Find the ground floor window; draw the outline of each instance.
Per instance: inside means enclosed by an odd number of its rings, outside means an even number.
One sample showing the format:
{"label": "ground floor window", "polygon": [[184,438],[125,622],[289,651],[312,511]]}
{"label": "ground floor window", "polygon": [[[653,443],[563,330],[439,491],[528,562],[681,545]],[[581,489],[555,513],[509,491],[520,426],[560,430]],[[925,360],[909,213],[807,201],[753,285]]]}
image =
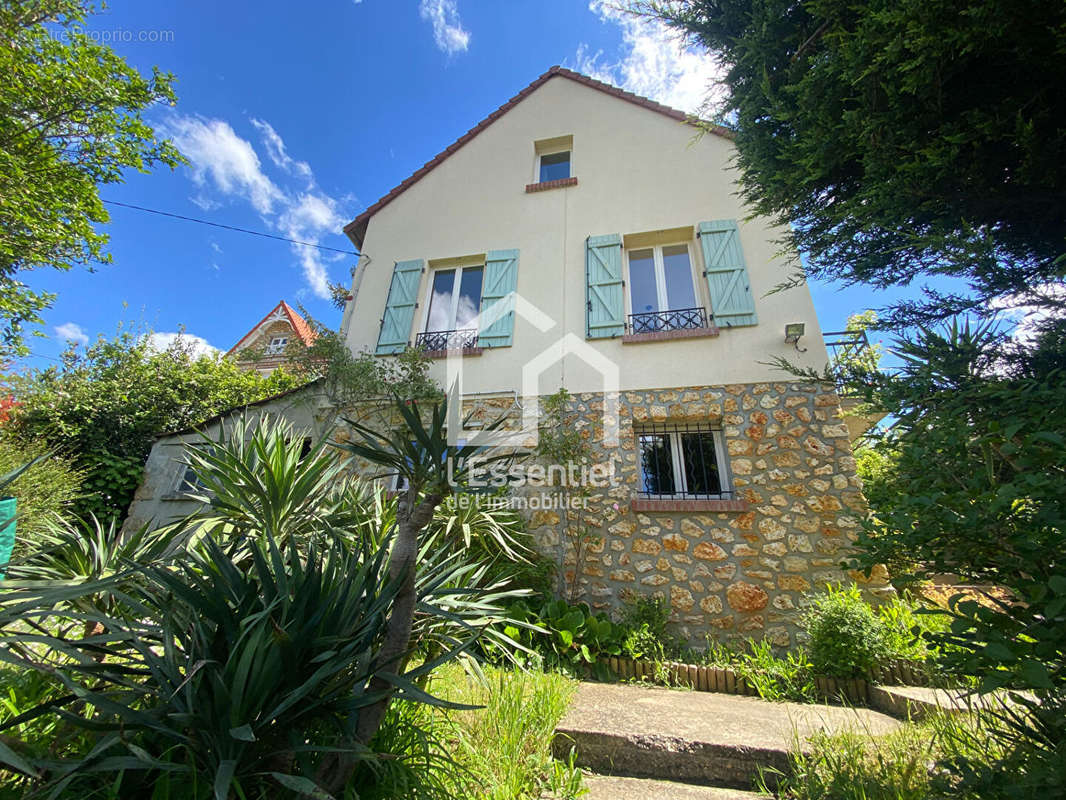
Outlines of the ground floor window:
{"label": "ground floor window", "polygon": [[680,499],[728,498],[732,496],[721,431],[708,424],[692,423],[645,425],[636,430],[639,454],[640,492],[646,497]]}

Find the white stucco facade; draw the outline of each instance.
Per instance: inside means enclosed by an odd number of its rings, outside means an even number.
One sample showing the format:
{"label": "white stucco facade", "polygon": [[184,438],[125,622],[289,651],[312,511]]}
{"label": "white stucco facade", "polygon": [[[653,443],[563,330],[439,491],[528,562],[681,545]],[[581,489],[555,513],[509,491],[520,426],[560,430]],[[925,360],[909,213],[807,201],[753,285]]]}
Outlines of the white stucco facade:
{"label": "white stucco facade", "polygon": [[[695,127],[560,75],[547,80],[370,218],[353,284],[354,300],[346,310],[341,329],[354,351],[375,349],[395,261],[426,260],[410,335],[412,343],[424,324],[425,298],[436,262],[453,259],[477,262],[488,250],[518,249],[517,295],[549,315],[555,324],[544,332],[518,314],[511,346],[487,350],[464,366],[464,392],[512,391],[520,386],[522,366],[571,335],[586,339],[586,237],[620,233],[627,246],[672,241],[689,241],[698,301],[714,311],[702,273],[703,256],[694,231],[702,220],[737,219],[759,324],[722,330],[719,337],[631,343],[616,339],[589,340],[589,344],[619,366],[622,390],[780,380],[783,373],[764,364],[779,355],[820,370],[827,359],[810,293],[804,285],[774,294],[771,290],[788,277],[790,267],[777,253],[779,232],[760,219],[746,220],[731,164],[735,149],[731,139],[710,132],[699,137]],[[525,190],[536,166],[536,141],[572,136],[572,173],[577,185],[530,193]],[[539,394],[548,394],[565,385],[572,392],[601,390],[598,374],[574,355],[560,359],[542,374]],[[804,354],[784,342],[785,323],[805,323]]]}

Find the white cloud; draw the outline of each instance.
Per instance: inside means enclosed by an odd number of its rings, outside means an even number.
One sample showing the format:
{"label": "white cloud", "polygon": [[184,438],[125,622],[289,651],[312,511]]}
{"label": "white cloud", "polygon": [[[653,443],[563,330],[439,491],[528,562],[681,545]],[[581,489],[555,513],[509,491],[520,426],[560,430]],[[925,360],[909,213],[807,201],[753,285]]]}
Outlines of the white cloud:
{"label": "white cloud", "polygon": [[154,332],[149,335],[149,347],[158,352],[163,352],[176,344],[191,353],[193,357],[208,356],[213,356],[222,352],[213,346],[205,339],[201,337],[182,332]]}
{"label": "white cloud", "polygon": [[270,124],[262,120],[251,118],[251,124],[261,133],[268,156],[276,166],[290,173],[308,179],[312,179],[312,171],[308,162],[295,160],[288,155],[285,145],[280,136]]}
{"label": "white cloud", "polygon": [[440,50],[448,55],[467,51],[471,35],[462,26],[455,0],[421,0],[419,9],[421,18],[432,25],[435,43]]}
{"label": "white cloud", "polygon": [[992,309],[1001,311],[1016,324],[1010,336],[1021,345],[1031,345],[1044,322],[1050,319],[1060,317],[1066,312],[1066,283],[1050,282],[1030,288],[1026,293],[1005,295],[993,301],[990,305]]}
{"label": "white cloud", "polygon": [[[231,126],[223,120],[174,115],[163,126],[165,133],[189,159],[193,178],[198,186],[204,187],[209,181],[224,194],[237,194],[247,197],[259,214],[269,214],[277,203],[284,199],[284,192],[262,171],[260,160],[249,142],[237,135]],[[207,198],[208,204],[214,200]]]}
{"label": "white cloud", "polygon": [[[324,231],[335,231],[340,229],[345,221],[337,211],[335,200],[323,194],[306,193],[299,196],[279,220],[279,225],[289,238],[305,241],[317,242],[319,235]],[[312,290],[319,297],[326,298],[330,297],[328,285],[328,272],[322,261],[322,253],[316,249],[294,245],[293,249],[299,258],[303,269],[305,279]]]}
{"label": "white cloud", "polygon": [[89,338],[80,325],[73,322],[68,322],[54,327],[55,337],[63,341],[70,341],[83,346],[88,343]]}
{"label": "white cloud", "polygon": [[576,54],[577,70],[595,78],[684,111],[710,117],[723,96],[719,81],[725,70],[713,56],[695,47],[687,45],[679,33],[659,21],[629,14],[601,0],[591,0],[588,9],[600,17],[601,22],[620,27],[623,41],[617,59],[613,60],[600,51],[590,54],[586,44],[580,45]]}
{"label": "white cloud", "polygon": [[[193,179],[201,192],[191,200],[206,210],[217,208],[221,203],[210,192],[247,201],[270,227],[286,237],[317,245],[324,236],[338,233],[346,220],[338,209],[339,202],[318,188],[309,163],[291,158],[281,137],[267,121],[251,118],[251,123],[262,136],[264,148],[270,163],[289,174],[279,177],[280,184],[267,175],[253,145],[239,135],[224,120],[174,115],[163,125],[164,129],[190,161]],[[321,250],[293,244],[292,249],[308,285],[316,296],[329,299],[328,272]],[[212,249],[218,254],[222,249],[212,242]],[[347,195],[343,200],[347,204],[355,200]],[[299,179],[300,186],[292,186],[294,177]],[[212,267],[218,269],[217,262],[212,261]]]}

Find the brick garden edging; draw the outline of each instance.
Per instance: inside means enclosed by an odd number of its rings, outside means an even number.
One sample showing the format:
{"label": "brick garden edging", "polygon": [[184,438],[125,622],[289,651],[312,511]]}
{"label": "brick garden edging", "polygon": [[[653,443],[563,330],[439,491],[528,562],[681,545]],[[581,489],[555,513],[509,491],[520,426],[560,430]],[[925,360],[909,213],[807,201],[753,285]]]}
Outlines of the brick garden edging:
{"label": "brick garden edging", "polygon": [[[675,662],[656,662],[618,657],[609,657],[600,661],[619,679],[633,678],[656,681],[665,667],[667,682],[673,685],[684,686],[694,690],[752,696],[758,696],[756,689],[735,670],[728,667],[716,667],[700,666]],[[831,700],[841,699],[852,704],[870,705],[870,682],[865,679],[840,679],[824,676],[815,676],[814,681],[820,697]],[[902,662],[882,666],[875,684],[919,686],[927,682],[911,665]]]}

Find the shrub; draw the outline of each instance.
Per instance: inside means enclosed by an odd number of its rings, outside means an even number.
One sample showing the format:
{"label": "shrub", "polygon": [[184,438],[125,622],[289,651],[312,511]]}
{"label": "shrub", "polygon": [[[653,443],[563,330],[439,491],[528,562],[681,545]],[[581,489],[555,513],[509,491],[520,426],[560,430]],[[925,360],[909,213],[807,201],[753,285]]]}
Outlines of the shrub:
{"label": "shrub", "polygon": [[18,499],[17,535],[14,553],[16,559],[33,547],[36,539],[55,515],[68,511],[71,505],[80,495],[83,473],[64,457],[49,453],[48,445],[41,441],[25,442],[7,433],[0,436],[0,474],[5,474],[38,458],[42,459],[30,467],[3,492]]}
{"label": "shrub", "polygon": [[279,370],[265,379],[254,371],[244,372],[230,360],[193,354],[189,344],[178,338],[162,352],[155,348],[147,331],[122,331],[112,340],[102,338],[83,349],[72,346],[62,354],[62,364],[9,378],[18,404],[11,412],[11,430],[23,440],[41,441],[60,449],[84,475],[85,492],[76,499],[73,510],[78,517],[123,518],[142,475],[144,462],[157,435],[198,425],[217,413],[299,386],[301,382]]}
{"label": "shrub", "polygon": [[827,593],[814,598],[812,606],[805,616],[804,625],[809,638],[811,666],[817,674],[840,678],[866,677],[889,654],[886,646],[884,625],[870,605],[866,603],[856,585],[852,584],[842,588],[827,587]]}

